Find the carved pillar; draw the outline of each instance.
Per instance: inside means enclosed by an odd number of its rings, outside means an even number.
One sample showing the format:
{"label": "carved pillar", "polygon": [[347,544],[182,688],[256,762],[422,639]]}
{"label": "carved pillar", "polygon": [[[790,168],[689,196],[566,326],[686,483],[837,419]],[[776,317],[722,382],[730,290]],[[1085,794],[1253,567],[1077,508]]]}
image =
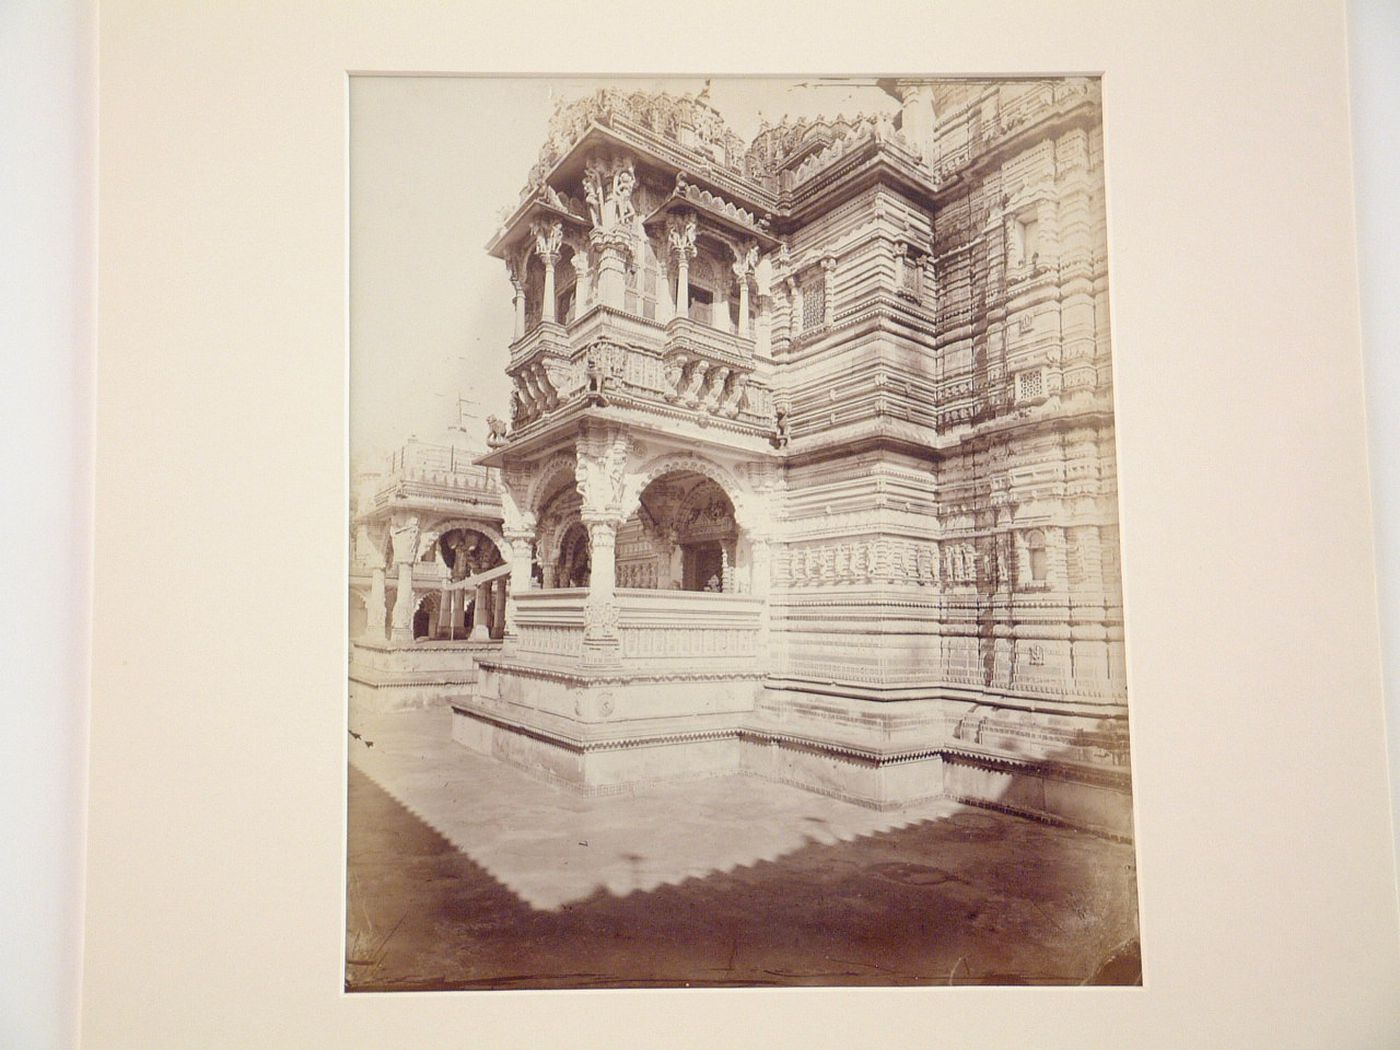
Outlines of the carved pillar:
{"label": "carved pillar", "polygon": [[381,642],[385,641],[385,624],[387,612],[386,603],[385,572],[383,566],[373,568],[369,595],[367,601],[367,621],[365,636],[367,640]]}
{"label": "carved pillar", "polygon": [[737,334],[742,337],[747,337],[750,329],[749,318],[749,281],[747,272],[740,270],[739,275],[739,300]]}
{"label": "carved pillar", "polygon": [[696,243],[697,225],[694,215],[689,213],[679,213],[670,219],[668,226],[668,243],[676,255],[677,265],[676,316],[688,318],[688,285],[689,262],[697,253]]}
{"label": "carved pillar", "polygon": [[829,328],[834,324],[835,282],[834,277],[837,263],[834,256],[826,256],[821,261],[824,283],[824,313],[823,324]]}
{"label": "carved pillar", "polygon": [[551,223],[536,223],[531,227],[535,238],[535,250],[544,267],[543,300],[541,304],[541,321],[552,323],[556,321],[555,278],[554,268],[559,258],[563,237],[562,224],[558,222]]}
{"label": "carved pillar", "polygon": [[394,561],[397,565],[397,592],[392,614],[390,641],[396,644],[412,643],[412,622],[415,609],[412,582],[412,567],[416,559],[419,529],[417,518],[410,514],[395,515],[391,525],[391,537]]}
{"label": "carved pillar", "polygon": [[513,292],[514,322],[514,340],[519,340],[525,333],[526,304],[525,293],[526,268],[531,244],[527,241],[507,253],[506,263]]}
{"label": "carved pillar", "polygon": [[476,595],[473,606],[473,626],[470,637],[470,641],[481,642],[490,641],[490,627],[489,622],[491,601],[489,584],[480,584],[476,589]]}
{"label": "carved pillar", "polygon": [[544,266],[543,297],[541,307],[541,315],[542,321],[551,323],[556,321],[555,278],[555,264],[558,258],[555,253],[541,254],[541,259]]}
{"label": "carved pillar", "polygon": [[525,333],[525,297],[523,285],[518,281],[512,279],[513,293],[514,321],[514,339],[519,340]]}
{"label": "carved pillar", "polygon": [[556,566],[552,563],[547,562],[542,565],[542,585],[543,589],[551,589],[557,586],[555,577],[556,573]]}
{"label": "carved pillar", "polygon": [[451,633],[453,638],[465,638],[467,634],[466,625],[466,612],[471,600],[469,592],[465,589],[450,592],[453,600],[452,605]]}
{"label": "carved pillar", "polygon": [[616,561],[615,552],[617,521],[611,518],[603,519],[589,518],[584,520],[589,532],[590,552],[590,577],[585,605],[584,660],[585,665],[608,665],[620,662],[619,609],[616,598]]}
{"label": "carved pillar", "polygon": [[735,260],[733,271],[737,279],[739,291],[737,329],[737,335],[747,337],[750,332],[750,320],[749,316],[750,294],[749,284],[755,273],[758,263],[758,248],[751,242],[734,250]]}
{"label": "carved pillar", "polygon": [[513,640],[517,633],[515,624],[516,614],[516,596],[522,594],[533,586],[532,555],[533,531],[523,530],[505,531],[504,537],[510,549],[511,561],[509,592],[505,599],[504,610],[504,635]]}
{"label": "carved pillar", "polygon": [[598,253],[597,282],[597,300],[604,306],[621,309],[625,302],[627,259],[630,246],[630,235],[623,230],[594,231],[591,242]]}
{"label": "carved pillar", "polygon": [[412,562],[404,561],[398,564],[396,600],[393,607],[390,640],[396,644],[411,643],[413,639],[412,624],[414,609],[414,597],[412,583]]}
{"label": "carved pillar", "polygon": [[682,317],[688,317],[688,281],[689,255],[684,252],[677,252],[677,261],[676,315]]}
{"label": "carved pillar", "polygon": [[506,628],[507,582],[505,578],[499,578],[492,583],[493,593],[492,598],[493,602],[491,622],[491,636],[498,639],[505,637]]}

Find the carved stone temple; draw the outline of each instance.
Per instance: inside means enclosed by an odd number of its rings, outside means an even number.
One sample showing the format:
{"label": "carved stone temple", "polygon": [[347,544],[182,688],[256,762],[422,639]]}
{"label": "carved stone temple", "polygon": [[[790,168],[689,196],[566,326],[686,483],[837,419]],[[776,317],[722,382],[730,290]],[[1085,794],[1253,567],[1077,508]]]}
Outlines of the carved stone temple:
{"label": "carved stone temple", "polygon": [[559,106],[518,204],[487,247],[509,273],[515,329],[504,363],[515,387],[485,451],[410,444],[357,492],[353,531],[352,687],[358,699],[388,705],[447,701],[460,744],[587,793],[641,790],[651,781],[743,772],[886,809],[941,795],[1122,836],[1132,833],[1110,350],[1100,94],[1095,79],[1019,81],[879,81],[900,105],[888,114],[765,124],[748,144],[732,133],[706,97],[606,89]]}

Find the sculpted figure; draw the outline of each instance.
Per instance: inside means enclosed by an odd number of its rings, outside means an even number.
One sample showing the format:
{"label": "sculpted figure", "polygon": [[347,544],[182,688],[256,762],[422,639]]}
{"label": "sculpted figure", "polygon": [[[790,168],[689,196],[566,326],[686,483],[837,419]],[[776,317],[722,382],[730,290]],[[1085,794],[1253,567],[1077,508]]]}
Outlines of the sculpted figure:
{"label": "sculpted figure", "polygon": [[488,415],[487,419],[488,431],[487,442],[488,448],[495,449],[507,443],[507,437],[509,428],[507,423],[495,415]]}
{"label": "sculpted figure", "polygon": [[778,405],[775,409],[775,431],[773,439],[773,443],[776,448],[784,448],[788,445],[789,435],[788,413],[786,408]]}
{"label": "sculpted figure", "polygon": [[632,195],[636,185],[636,178],[629,164],[616,174],[613,181],[613,217],[617,225],[629,225],[636,219],[636,212],[632,200]]}

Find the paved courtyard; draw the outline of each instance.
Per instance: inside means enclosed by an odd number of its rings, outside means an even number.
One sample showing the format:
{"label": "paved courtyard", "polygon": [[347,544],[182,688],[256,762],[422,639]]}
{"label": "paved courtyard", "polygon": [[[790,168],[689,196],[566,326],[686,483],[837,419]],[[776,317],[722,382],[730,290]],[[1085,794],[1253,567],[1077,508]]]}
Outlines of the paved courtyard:
{"label": "paved courtyard", "polygon": [[351,990],[762,985],[1138,983],[1136,886],[1132,846],[974,808],[938,801],[896,813],[882,813],[755,778],[735,776],[650,788],[632,795],[586,798],[465,749],[451,740],[446,710],[352,718],[350,744],[347,939],[347,987]]}

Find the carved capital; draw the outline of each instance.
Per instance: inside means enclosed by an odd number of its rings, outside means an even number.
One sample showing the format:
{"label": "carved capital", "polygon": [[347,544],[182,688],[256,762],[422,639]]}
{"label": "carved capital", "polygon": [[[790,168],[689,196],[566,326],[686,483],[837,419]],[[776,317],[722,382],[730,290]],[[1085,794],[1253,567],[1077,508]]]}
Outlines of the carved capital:
{"label": "carved capital", "polygon": [[390,533],[394,562],[401,564],[415,562],[418,553],[419,523],[417,516],[412,514],[397,513],[391,518]]}
{"label": "carved capital", "polygon": [[618,510],[621,500],[630,443],[627,433],[617,429],[596,427],[585,432],[578,441],[576,448],[576,485],[582,500],[582,511],[587,518],[600,519],[619,517]]}
{"label": "carved capital", "polygon": [[730,249],[735,261],[732,266],[735,276],[742,282],[754,274],[758,267],[759,261],[759,251],[757,243],[753,239],[737,244],[730,243]]}
{"label": "carved capital", "polygon": [[534,250],[547,265],[552,265],[558,260],[563,242],[563,227],[559,221],[551,222],[536,222],[531,225],[531,234],[535,237]]}
{"label": "carved capital", "polygon": [[697,254],[696,239],[698,227],[695,215],[690,212],[677,212],[668,219],[667,226],[668,242],[671,250],[675,252],[679,259],[688,260]]}

